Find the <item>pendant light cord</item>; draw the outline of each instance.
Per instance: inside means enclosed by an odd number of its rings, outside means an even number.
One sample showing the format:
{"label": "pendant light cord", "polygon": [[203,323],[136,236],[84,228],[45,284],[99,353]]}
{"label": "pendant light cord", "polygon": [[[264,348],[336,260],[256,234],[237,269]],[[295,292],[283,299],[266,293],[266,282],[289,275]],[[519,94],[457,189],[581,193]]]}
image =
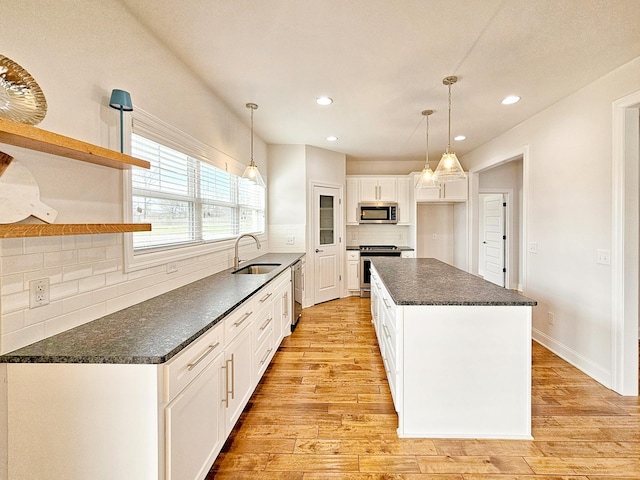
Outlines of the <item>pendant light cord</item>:
{"label": "pendant light cord", "polygon": [[254,146],[254,141],[253,134],[254,136],[253,129],[253,124],[254,108],[250,107],[251,110],[250,121],[251,136],[250,143],[250,158],[252,165],[254,162],[253,154]]}
{"label": "pendant light cord", "polygon": [[447,153],[451,152],[450,151],[451,139],[451,87],[452,83],[448,83],[448,142]]}
{"label": "pendant light cord", "polygon": [[426,115],[426,151],[425,168],[429,167],[429,115]]}

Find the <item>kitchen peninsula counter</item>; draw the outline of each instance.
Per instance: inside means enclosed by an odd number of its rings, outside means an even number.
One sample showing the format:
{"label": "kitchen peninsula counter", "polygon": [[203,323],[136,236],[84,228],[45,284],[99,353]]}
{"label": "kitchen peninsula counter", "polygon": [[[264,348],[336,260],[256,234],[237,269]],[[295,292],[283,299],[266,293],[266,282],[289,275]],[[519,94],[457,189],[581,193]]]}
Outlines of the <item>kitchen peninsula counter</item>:
{"label": "kitchen peninsula counter", "polygon": [[402,437],[425,438],[464,438],[531,439],[531,311],[536,301],[498,286],[434,259],[374,257],[371,264],[371,304],[372,318],[398,418],[398,435]]}

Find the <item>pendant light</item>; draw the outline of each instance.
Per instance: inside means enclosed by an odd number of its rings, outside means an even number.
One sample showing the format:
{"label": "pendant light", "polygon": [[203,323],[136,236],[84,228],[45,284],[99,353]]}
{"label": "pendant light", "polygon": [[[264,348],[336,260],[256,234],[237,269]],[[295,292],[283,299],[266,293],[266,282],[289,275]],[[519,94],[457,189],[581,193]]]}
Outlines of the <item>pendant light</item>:
{"label": "pendant light", "polygon": [[424,188],[438,188],[439,186],[434,180],[434,173],[430,166],[429,161],[429,116],[435,112],[432,110],[424,110],[420,113],[426,118],[426,149],[425,166],[421,173],[417,179],[415,185],[415,189]]}
{"label": "pendant light", "polygon": [[443,79],[443,84],[448,86],[448,107],[449,111],[448,130],[448,146],[439,163],[434,174],[436,182],[441,183],[458,180],[466,178],[466,174],[463,170],[455,153],[451,151],[451,86],[456,83],[458,79],[456,76],[450,76]]}
{"label": "pendant light", "polygon": [[248,179],[249,181],[262,187],[266,187],[265,183],[261,175],[258,170],[257,166],[254,161],[253,155],[254,147],[253,116],[254,112],[258,107],[258,105],[254,103],[247,103],[245,107],[251,110],[250,132],[251,130],[250,149],[250,162],[243,173],[242,178]]}

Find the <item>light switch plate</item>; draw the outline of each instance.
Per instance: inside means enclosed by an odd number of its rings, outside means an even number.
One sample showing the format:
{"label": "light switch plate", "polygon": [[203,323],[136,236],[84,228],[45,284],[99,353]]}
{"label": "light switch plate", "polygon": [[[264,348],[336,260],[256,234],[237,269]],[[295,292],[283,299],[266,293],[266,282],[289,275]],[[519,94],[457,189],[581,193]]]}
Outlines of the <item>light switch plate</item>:
{"label": "light switch plate", "polygon": [[608,250],[602,249],[598,249],[597,252],[597,263],[599,264],[606,265],[610,265],[610,251]]}

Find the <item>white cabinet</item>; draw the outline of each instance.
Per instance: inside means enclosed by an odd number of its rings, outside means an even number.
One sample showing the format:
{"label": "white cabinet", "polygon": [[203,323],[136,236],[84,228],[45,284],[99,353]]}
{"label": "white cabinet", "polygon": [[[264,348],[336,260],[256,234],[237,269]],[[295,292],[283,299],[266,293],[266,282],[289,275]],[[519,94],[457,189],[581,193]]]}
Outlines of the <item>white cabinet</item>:
{"label": "white cabinet", "polygon": [[220,352],[204,369],[195,380],[176,397],[165,409],[166,437],[166,480],[199,479],[204,478],[222,447],[226,437],[224,429],[224,406],[221,401],[220,391],[222,366],[224,365],[224,356]]}
{"label": "white cabinet", "polygon": [[397,200],[397,186],[396,177],[361,177],[359,184],[359,202],[383,201],[396,202]]}
{"label": "white cabinet", "polygon": [[[254,384],[252,372],[253,360],[252,335],[251,322],[247,323],[230,343],[225,347],[225,365],[222,367],[224,371],[222,380],[223,386],[223,402],[225,406],[225,432],[227,436],[239,418],[254,389]],[[224,321],[237,322],[237,316],[233,315]]]}
{"label": "white cabinet", "polygon": [[359,251],[349,250],[347,252],[347,291],[352,292],[359,291],[360,287],[360,256]]}
{"label": "white cabinet", "polygon": [[347,177],[346,182],[346,223],[350,225],[358,225],[358,215],[359,191],[359,181],[357,178]]}
{"label": "white cabinet", "polygon": [[274,335],[275,345],[279,345],[283,338],[291,334],[292,306],[291,278],[289,276],[279,281],[275,288],[273,303]]}
{"label": "white cabinet", "polygon": [[415,252],[413,251],[402,251],[401,254],[401,258],[414,258],[415,256]]}
{"label": "white cabinet", "polygon": [[407,176],[397,178],[397,200],[399,213],[398,224],[403,225],[410,225],[411,223],[413,205],[411,199],[411,195],[413,187],[413,183],[411,177]]}
{"label": "white cabinet", "polygon": [[[441,185],[440,188],[426,188],[416,189],[415,194],[416,202],[464,202],[468,200],[468,178],[447,182]],[[416,175],[414,173],[414,181]]]}

